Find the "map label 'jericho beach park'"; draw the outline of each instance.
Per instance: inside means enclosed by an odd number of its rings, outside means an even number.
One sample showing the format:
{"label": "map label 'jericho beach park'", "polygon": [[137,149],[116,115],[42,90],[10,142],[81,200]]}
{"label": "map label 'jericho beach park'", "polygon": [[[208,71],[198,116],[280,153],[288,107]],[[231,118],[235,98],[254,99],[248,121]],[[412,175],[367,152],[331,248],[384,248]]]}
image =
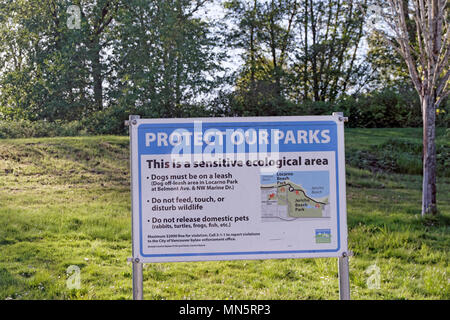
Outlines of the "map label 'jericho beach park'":
{"label": "map label 'jericho beach park'", "polygon": [[345,188],[344,138],[343,123],[335,116],[308,117],[169,119],[138,119],[130,126],[131,146],[133,233],[133,258],[141,262],[154,262],[322,257],[340,257],[347,252],[347,234]]}

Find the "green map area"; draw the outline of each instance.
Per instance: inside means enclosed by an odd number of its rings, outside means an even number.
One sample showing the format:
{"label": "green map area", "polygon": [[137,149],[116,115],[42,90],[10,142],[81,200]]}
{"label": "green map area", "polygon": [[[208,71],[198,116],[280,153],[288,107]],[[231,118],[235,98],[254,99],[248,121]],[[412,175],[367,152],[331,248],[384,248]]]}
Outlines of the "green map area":
{"label": "green map area", "polygon": [[[276,203],[276,207],[281,208],[287,208],[286,212],[286,216],[292,218],[321,218],[326,217],[326,210],[329,205],[327,196],[319,199],[313,199],[307,195],[304,189],[299,185],[287,179],[279,183],[273,184],[267,184],[261,187],[263,197],[262,200],[265,205],[274,204]],[[277,214],[278,216],[282,216],[281,214]]]}

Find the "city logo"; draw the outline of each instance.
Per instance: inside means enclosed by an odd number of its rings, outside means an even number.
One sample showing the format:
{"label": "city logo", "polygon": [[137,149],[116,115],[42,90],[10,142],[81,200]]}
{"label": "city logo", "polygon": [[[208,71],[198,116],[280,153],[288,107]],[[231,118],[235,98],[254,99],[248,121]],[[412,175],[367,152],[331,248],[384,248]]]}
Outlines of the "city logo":
{"label": "city logo", "polygon": [[316,243],[331,243],[331,230],[329,229],[316,229],[315,231],[315,235]]}

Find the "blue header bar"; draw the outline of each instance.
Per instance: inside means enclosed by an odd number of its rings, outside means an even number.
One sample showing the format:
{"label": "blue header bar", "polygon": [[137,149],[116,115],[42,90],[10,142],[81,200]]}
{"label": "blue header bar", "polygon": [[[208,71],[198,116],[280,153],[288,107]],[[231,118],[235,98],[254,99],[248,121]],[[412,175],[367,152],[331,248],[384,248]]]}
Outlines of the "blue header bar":
{"label": "blue header bar", "polygon": [[300,121],[282,122],[278,121],[270,122],[230,122],[226,123],[193,121],[185,123],[140,124],[138,128],[138,154],[175,154],[224,153],[283,152],[320,151],[337,151],[337,124],[333,121]]}

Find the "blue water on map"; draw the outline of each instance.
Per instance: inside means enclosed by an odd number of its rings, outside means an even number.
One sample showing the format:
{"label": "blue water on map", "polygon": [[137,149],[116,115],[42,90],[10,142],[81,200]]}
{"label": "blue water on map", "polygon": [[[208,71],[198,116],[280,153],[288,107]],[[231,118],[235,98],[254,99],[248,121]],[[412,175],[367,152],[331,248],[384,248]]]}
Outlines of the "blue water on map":
{"label": "blue water on map", "polygon": [[287,179],[299,185],[304,189],[308,196],[319,198],[329,196],[329,172],[327,171],[280,171],[275,173],[263,174],[261,176],[261,184],[264,185],[268,184],[281,183]]}

